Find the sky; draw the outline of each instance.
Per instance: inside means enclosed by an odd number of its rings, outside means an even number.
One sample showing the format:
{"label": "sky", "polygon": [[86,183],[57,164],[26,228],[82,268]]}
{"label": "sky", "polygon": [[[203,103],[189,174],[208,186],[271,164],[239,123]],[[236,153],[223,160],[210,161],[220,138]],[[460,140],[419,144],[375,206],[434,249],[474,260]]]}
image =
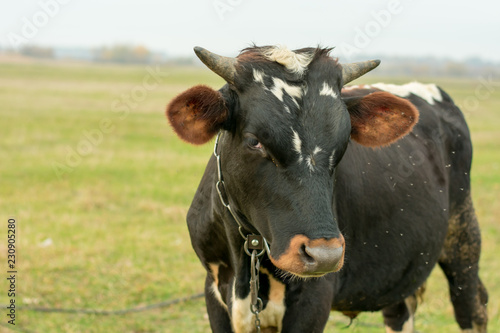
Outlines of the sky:
{"label": "sky", "polygon": [[141,0],[84,0],[27,0],[4,2],[0,11],[0,46],[17,48],[27,44],[66,48],[95,47],[120,44],[142,45],[154,51],[166,52],[169,56],[185,56],[193,54],[192,48],[198,45],[222,55],[234,56],[242,49],[253,44],[262,45],[278,44],[285,45],[292,49],[317,45],[335,47],[333,55],[345,61],[360,54],[369,54],[399,56],[428,56],[443,57],[459,60],[475,57],[500,63],[500,18],[500,2],[489,0],[464,1],[434,0],[352,0],[348,1],[332,0],[175,0]]}

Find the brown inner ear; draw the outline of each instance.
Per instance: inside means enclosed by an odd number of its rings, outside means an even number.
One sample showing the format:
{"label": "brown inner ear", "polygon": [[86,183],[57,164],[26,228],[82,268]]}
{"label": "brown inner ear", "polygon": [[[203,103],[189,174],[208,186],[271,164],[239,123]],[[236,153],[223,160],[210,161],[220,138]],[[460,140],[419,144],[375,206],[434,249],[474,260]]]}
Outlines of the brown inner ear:
{"label": "brown inner ear", "polygon": [[203,144],[209,141],[218,131],[222,123],[226,120],[228,113],[227,108],[220,92],[216,91],[209,87],[201,85],[198,85],[186,91],[175,98],[171,102],[167,107],[167,116],[171,125],[180,138],[192,144]]}
{"label": "brown inner ear", "polygon": [[393,143],[409,133],[418,121],[418,111],[414,105],[405,99],[395,96],[387,92],[375,92],[362,98],[354,105],[350,109],[352,130],[351,137],[357,142],[365,146],[372,147],[385,146]]}

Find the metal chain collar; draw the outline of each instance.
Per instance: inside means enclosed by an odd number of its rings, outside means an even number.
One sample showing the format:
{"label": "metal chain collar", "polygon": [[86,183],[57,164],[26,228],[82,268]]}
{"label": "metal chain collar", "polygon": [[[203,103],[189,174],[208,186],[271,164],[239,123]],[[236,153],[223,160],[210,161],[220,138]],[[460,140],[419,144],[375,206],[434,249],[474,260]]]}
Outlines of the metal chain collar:
{"label": "metal chain collar", "polygon": [[222,205],[228,210],[238,225],[238,230],[242,238],[245,240],[244,245],[244,249],[247,255],[251,257],[250,270],[251,270],[250,289],[251,302],[250,307],[251,312],[255,315],[255,325],[257,333],[261,333],[259,314],[263,309],[263,300],[258,296],[259,288],[259,279],[260,259],[266,251],[270,255],[270,249],[267,241],[262,235],[249,234],[245,235],[243,226],[238,216],[233,211],[227,199],[227,194],[222,174],[221,159],[218,149],[219,142],[222,132],[223,131],[219,131],[214,144],[214,155],[217,160],[218,179],[216,184],[216,188]]}

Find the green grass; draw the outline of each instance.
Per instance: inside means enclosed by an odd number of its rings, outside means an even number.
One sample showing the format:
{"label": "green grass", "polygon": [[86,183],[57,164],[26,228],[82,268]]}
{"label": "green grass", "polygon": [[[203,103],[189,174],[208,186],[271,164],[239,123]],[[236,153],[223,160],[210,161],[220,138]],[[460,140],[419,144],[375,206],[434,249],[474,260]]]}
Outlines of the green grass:
{"label": "green grass", "polygon": [[[176,94],[193,85],[201,83],[217,87],[223,82],[208,70],[192,68],[160,68],[162,75],[154,88],[142,90],[138,103],[123,107],[124,100],[140,92],[148,72],[147,67],[41,63],[26,64],[0,63],[0,212],[5,224],[9,216],[17,217],[18,275],[16,301],[18,305],[48,307],[114,310],[155,303],[200,292],[203,288],[204,272],[191,247],[185,220],[185,215],[212,149],[211,145],[193,147],[178,140],[168,126],[163,111],[166,103]],[[483,254],[481,264],[481,276],[489,291],[490,332],[500,331],[500,261],[495,257],[500,251],[500,226],[495,219],[500,213],[498,198],[500,186],[500,131],[500,95],[497,86],[489,99],[481,100],[478,107],[465,111],[472,131],[475,148],[473,171],[473,194],[483,233]],[[135,314],[108,316],[77,314],[44,313],[18,309],[16,327],[35,332],[210,332],[203,299]],[[443,274],[436,269],[429,281],[425,301],[418,310],[415,327],[421,332],[457,332]],[[479,80],[442,80],[438,82],[459,104],[473,96]],[[346,332],[382,332],[381,315],[367,313],[360,316]],[[326,332],[336,332],[348,323],[348,319],[333,313]],[[0,244],[0,263],[6,272],[6,231],[4,226]],[[0,304],[7,304],[6,285],[2,277]],[[85,152],[80,160],[67,160],[76,149]],[[408,81],[367,77],[365,82],[382,81],[402,82]],[[97,136],[103,119],[107,119],[109,129]],[[6,317],[2,311],[0,332],[6,331]],[[88,145],[88,133],[96,135],[97,143]]]}

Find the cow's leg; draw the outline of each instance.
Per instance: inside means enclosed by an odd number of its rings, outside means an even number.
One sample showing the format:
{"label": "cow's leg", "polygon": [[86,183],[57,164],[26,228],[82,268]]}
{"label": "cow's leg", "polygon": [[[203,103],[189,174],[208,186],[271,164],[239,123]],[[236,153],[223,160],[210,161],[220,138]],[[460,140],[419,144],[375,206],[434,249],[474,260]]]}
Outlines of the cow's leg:
{"label": "cow's leg", "polygon": [[486,306],[488,299],[488,294],[478,275],[481,243],[480,231],[473,207],[472,202],[469,197],[459,211],[450,218],[448,232],[442,254],[439,260],[439,263],[445,274],[448,280],[451,300],[454,308],[455,316],[456,320],[463,332],[472,333],[482,333],[487,331],[487,313]]}
{"label": "cow's leg", "polygon": [[414,315],[416,311],[418,303],[418,300],[422,295],[425,290],[425,284],[419,288],[415,294],[408,297],[403,301],[388,307],[384,308],[382,311],[384,318],[384,322],[386,329],[386,333],[400,332],[407,333],[414,333]]}
{"label": "cow's leg", "polygon": [[324,331],[332,306],[333,292],[333,286],[331,282],[323,278],[316,280],[309,280],[288,286],[286,296],[286,311],[283,320],[283,324],[282,333],[319,333]]}
{"label": "cow's leg", "polygon": [[398,303],[387,307],[382,310],[384,318],[384,322],[386,329],[386,333],[400,332],[409,333],[413,333],[413,317],[404,301]]}
{"label": "cow's leg", "polygon": [[205,285],[205,294],[206,306],[211,328],[213,333],[226,332],[231,332],[232,330],[229,316],[228,312],[227,307],[223,302],[219,291],[217,287],[217,282],[213,278],[212,274],[208,273],[206,278]]}

